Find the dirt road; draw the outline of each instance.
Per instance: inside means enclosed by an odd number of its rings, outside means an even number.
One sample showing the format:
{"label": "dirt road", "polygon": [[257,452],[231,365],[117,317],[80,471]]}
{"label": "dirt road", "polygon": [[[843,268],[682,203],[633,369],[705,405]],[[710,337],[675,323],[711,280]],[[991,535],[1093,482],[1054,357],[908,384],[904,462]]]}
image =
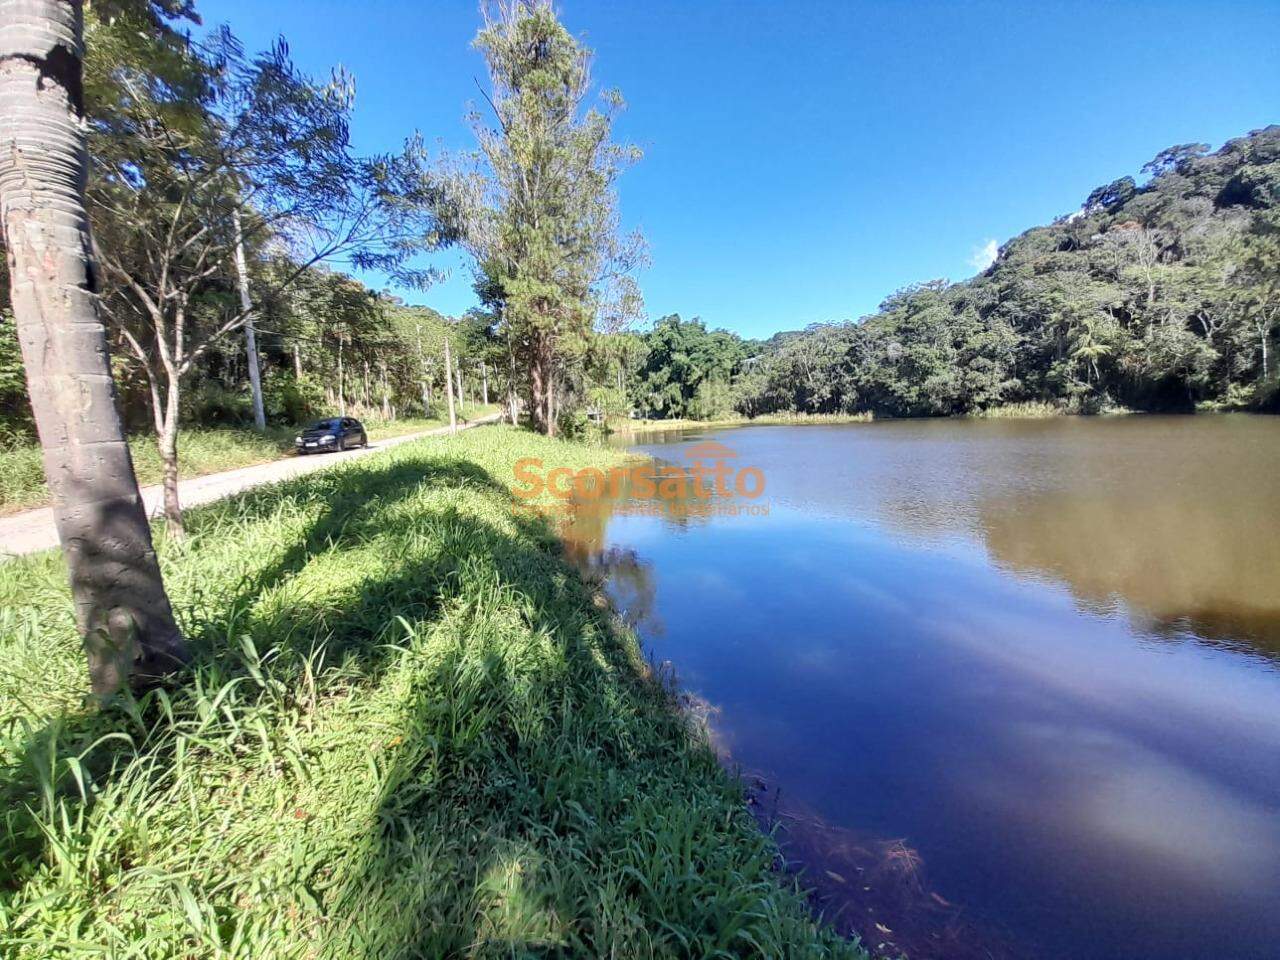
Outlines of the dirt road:
{"label": "dirt road", "polygon": [[[448,434],[448,426],[372,442],[369,447],[341,452],[292,457],[224,472],[179,481],[179,493],[182,504],[187,507],[212,502],[251,488],[323,469],[425,437]],[[51,508],[44,507],[0,518],[0,560],[57,547],[59,542]],[[158,484],[141,489],[149,516],[155,516],[162,512],[162,489]],[[459,425],[460,430],[499,421],[503,414],[495,414]]]}

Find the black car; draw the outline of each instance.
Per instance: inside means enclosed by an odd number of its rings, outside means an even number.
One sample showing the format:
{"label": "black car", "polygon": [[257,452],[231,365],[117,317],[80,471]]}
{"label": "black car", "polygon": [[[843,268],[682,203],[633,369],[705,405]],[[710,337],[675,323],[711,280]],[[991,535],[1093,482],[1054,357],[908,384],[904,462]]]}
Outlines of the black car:
{"label": "black car", "polygon": [[361,423],[353,418],[347,417],[339,417],[319,421],[303,431],[295,440],[296,451],[300,454],[327,451],[345,450],[354,447],[368,445],[367,435]]}

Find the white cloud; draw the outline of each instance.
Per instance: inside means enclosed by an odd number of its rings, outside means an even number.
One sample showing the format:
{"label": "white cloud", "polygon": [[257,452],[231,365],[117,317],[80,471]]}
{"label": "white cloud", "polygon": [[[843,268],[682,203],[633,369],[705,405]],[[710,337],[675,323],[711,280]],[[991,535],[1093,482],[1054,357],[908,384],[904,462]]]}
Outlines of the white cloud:
{"label": "white cloud", "polygon": [[995,239],[987,239],[982,246],[974,249],[968,262],[976,272],[980,272],[991,266],[997,258],[999,246]]}

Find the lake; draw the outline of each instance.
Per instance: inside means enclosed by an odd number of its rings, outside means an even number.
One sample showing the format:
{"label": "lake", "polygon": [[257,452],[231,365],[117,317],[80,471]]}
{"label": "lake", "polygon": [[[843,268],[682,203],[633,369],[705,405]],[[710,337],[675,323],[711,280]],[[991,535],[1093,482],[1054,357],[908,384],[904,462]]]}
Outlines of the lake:
{"label": "lake", "polygon": [[609,592],[642,636],[651,659],[668,667],[707,721],[727,763],[742,770],[761,821],[778,826],[785,852],[829,920],[875,947],[919,957],[1178,958],[1280,958],[1280,418],[1234,416],[905,421],[830,426],[758,427],[640,436],[632,447],[667,464],[689,465],[689,451],[737,470],[755,466],[768,481],[752,512],[732,513],[734,497],[644,513],[634,499],[582,514],[566,531],[573,555],[606,573]]}

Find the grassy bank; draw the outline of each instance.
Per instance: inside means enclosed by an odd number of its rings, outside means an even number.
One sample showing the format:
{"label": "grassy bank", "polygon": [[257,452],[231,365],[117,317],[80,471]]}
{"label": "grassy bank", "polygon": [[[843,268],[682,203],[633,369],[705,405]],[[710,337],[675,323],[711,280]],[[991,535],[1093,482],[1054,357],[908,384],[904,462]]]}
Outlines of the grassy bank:
{"label": "grassy bank", "polygon": [[[629,420],[609,422],[611,432],[621,434],[639,434],[682,429],[700,429],[750,425],[831,424],[861,423],[890,418],[878,417],[869,412],[848,414],[823,414],[789,413],[766,414],[753,418],[742,417],[711,420],[696,420],[675,418],[667,420]],[[1082,410],[1076,404],[1035,401],[1005,404],[987,408],[963,416],[975,419],[1043,419],[1066,416],[1099,415],[1123,415],[1137,412],[1125,407],[1113,406],[1098,410]]]}
{"label": "grassy bank", "polygon": [[[245,428],[184,428],[179,439],[179,458],[181,474],[186,477],[199,476],[270,461],[293,454],[294,439],[300,429],[298,425],[273,425],[264,433]],[[39,444],[28,444],[0,447],[0,514],[42,505],[47,501]],[[159,483],[162,477],[162,463],[152,434],[143,434],[130,438],[130,447],[139,481],[143,486]],[[367,421],[366,426],[372,441],[440,427],[448,421],[439,419],[408,418],[385,422]],[[475,418],[499,410],[497,406],[468,405],[465,416]]]}
{"label": "grassy bank", "polygon": [[60,559],[55,552],[10,563],[0,594],[0,954],[9,957],[73,956],[336,958],[577,956],[855,956],[855,950],[812,925],[801,898],[773,871],[775,852],[669,689],[649,677],[633,638],[616,626],[592,589],[563,560],[544,522],[513,513],[507,488],[515,459],[526,455],[573,468],[614,463],[617,454],[497,427],[416,443],[189,512],[190,539],[179,548],[162,546],[162,564],[197,661],[173,689],[89,712],[80,705],[85,679]]}
{"label": "grassy bank", "polygon": [[1126,407],[1115,405],[1094,409],[1083,409],[1077,404],[1040,401],[1027,401],[1001,405],[981,410],[966,416],[977,419],[1044,419],[1067,416],[1109,416],[1128,415],[1137,412]]}
{"label": "grassy bank", "polygon": [[775,413],[758,416],[754,418],[741,417],[707,420],[697,420],[677,418],[662,420],[652,420],[646,419],[611,421],[609,425],[611,432],[623,434],[658,432],[667,430],[757,425],[812,424],[839,424],[869,422],[874,419],[871,413],[839,414]]}

